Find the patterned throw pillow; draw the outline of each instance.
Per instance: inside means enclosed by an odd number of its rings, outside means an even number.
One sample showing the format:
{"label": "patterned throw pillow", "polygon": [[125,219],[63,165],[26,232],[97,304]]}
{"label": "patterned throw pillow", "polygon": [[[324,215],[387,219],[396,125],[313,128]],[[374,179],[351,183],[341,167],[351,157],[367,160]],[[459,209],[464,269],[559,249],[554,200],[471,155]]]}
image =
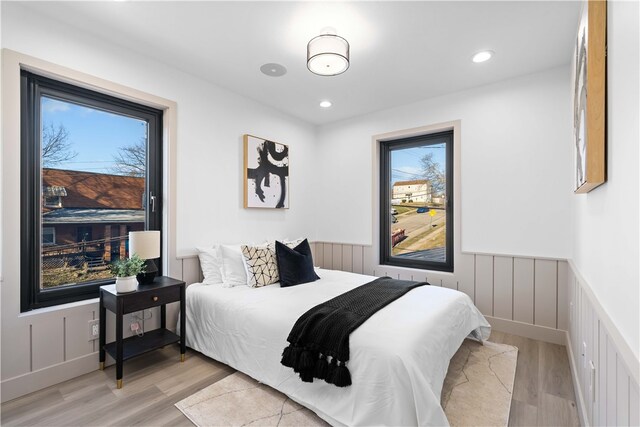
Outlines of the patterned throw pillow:
{"label": "patterned throw pillow", "polygon": [[279,281],[279,277],[274,252],[267,246],[258,246],[254,247],[244,245],[240,247],[246,263],[248,276],[247,284],[251,287],[259,287],[269,285]]}

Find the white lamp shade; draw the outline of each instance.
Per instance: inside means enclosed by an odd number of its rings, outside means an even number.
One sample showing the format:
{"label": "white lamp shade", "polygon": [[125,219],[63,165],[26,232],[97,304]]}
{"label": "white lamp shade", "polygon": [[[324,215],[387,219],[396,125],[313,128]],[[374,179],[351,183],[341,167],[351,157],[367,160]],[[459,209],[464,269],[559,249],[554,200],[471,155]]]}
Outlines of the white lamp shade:
{"label": "white lamp shade", "polygon": [[145,260],[159,258],[160,256],[160,231],[154,230],[144,231],[129,232],[129,249],[130,257],[134,255],[134,254]]}
{"label": "white lamp shade", "polygon": [[349,67],[349,43],[342,37],[332,34],[323,34],[310,40],[307,47],[307,65],[309,70],[316,74],[326,76],[332,76],[340,74],[346,71]]}

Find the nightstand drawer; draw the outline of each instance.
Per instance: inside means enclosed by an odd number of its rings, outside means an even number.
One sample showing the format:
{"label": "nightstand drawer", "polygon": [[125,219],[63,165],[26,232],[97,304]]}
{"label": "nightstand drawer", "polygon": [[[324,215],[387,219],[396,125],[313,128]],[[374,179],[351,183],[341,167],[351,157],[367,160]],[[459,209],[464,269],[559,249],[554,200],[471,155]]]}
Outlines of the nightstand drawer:
{"label": "nightstand drawer", "polygon": [[162,305],[173,302],[180,301],[180,286],[172,286],[172,287],[156,289],[151,291],[139,291],[124,298],[123,305],[123,312],[128,313]]}

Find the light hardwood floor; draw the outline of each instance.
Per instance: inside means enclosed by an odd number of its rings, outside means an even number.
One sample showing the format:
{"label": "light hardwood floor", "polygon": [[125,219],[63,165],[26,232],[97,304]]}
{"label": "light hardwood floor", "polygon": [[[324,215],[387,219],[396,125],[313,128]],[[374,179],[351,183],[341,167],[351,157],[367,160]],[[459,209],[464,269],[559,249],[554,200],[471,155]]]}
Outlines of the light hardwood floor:
{"label": "light hardwood floor", "polygon": [[[118,391],[115,386],[115,369],[112,365],[104,371],[96,371],[3,404],[0,411],[0,421],[3,426],[57,426],[61,425],[72,426],[133,425],[150,426],[192,426],[191,422],[174,407],[175,403],[234,372],[231,368],[190,350],[184,363],[179,363],[179,353],[176,347],[168,347],[125,362],[124,368],[124,387]],[[578,418],[568,360],[564,347],[494,331],[490,341],[518,346],[519,352],[509,426],[577,426]]]}

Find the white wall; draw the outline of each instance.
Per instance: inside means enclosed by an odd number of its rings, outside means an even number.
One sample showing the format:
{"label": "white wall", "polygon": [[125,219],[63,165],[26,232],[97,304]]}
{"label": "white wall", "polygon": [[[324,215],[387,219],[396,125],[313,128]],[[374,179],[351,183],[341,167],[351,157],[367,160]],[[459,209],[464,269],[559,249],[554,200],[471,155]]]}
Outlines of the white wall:
{"label": "white wall", "polygon": [[567,258],[570,253],[570,205],[571,159],[570,72],[567,67],[552,70],[358,117],[354,119],[324,126],[319,129],[318,155],[319,163],[330,165],[332,173],[324,172],[318,176],[318,199],[328,201],[320,206],[318,214],[326,220],[318,224],[319,241],[364,244],[371,244],[373,218],[377,208],[372,206],[372,161],[372,136],[389,132],[461,119],[461,136],[462,248],[464,252]]}
{"label": "white wall", "polygon": [[[192,253],[194,246],[221,242],[234,242],[306,235],[313,239],[314,225],[307,220],[313,212],[315,197],[308,189],[313,181],[315,166],[315,130],[313,126],[179,71],[169,66],[146,58],[103,40],[92,37],[27,10],[21,4],[2,2],[2,47],[70,69],[74,75],[83,73],[177,103],[177,135],[171,142],[176,148],[176,190],[170,195],[175,201],[177,210],[175,231],[178,255]],[[3,102],[2,154],[2,284],[1,288],[2,336],[2,399],[9,399],[96,369],[97,365],[97,343],[87,340],[88,320],[96,318],[98,311],[96,300],[19,314],[20,277],[18,268],[20,179],[19,174],[20,144],[19,133],[17,67],[14,60],[4,68],[12,71],[11,90],[3,90],[3,101],[10,99],[10,107]],[[262,210],[246,210],[242,208],[242,136],[245,132],[290,144],[291,209],[274,211]],[[107,341],[113,340],[114,316],[107,315]],[[182,274],[182,262],[173,260],[170,272],[179,278]],[[173,306],[168,312],[170,327],[175,325],[176,311]],[[146,326],[152,330],[158,318],[157,314]],[[9,81],[5,71],[2,82]],[[256,69],[256,78],[263,78]]]}
{"label": "white wall", "polygon": [[[137,54],[40,16],[18,4],[2,2],[2,47],[10,49],[175,101],[178,105],[177,178],[177,236],[178,254],[189,253],[193,247],[214,242],[230,242],[287,236],[309,235],[311,228],[306,220],[313,211],[314,196],[308,190],[315,165],[314,158],[315,135],[313,126],[235,94],[168,66],[145,58]],[[242,136],[246,132],[290,145],[291,210],[247,210],[242,208]],[[257,69],[255,78],[264,78]]]}
{"label": "white wall", "polygon": [[639,71],[639,2],[614,1],[608,4],[607,150],[608,158],[606,183],[587,194],[572,197],[574,213],[573,230],[573,257],[576,267],[635,354],[637,359],[640,354],[640,288],[639,266],[640,262],[639,245],[639,175],[638,171],[639,151],[639,100],[640,94]]}

